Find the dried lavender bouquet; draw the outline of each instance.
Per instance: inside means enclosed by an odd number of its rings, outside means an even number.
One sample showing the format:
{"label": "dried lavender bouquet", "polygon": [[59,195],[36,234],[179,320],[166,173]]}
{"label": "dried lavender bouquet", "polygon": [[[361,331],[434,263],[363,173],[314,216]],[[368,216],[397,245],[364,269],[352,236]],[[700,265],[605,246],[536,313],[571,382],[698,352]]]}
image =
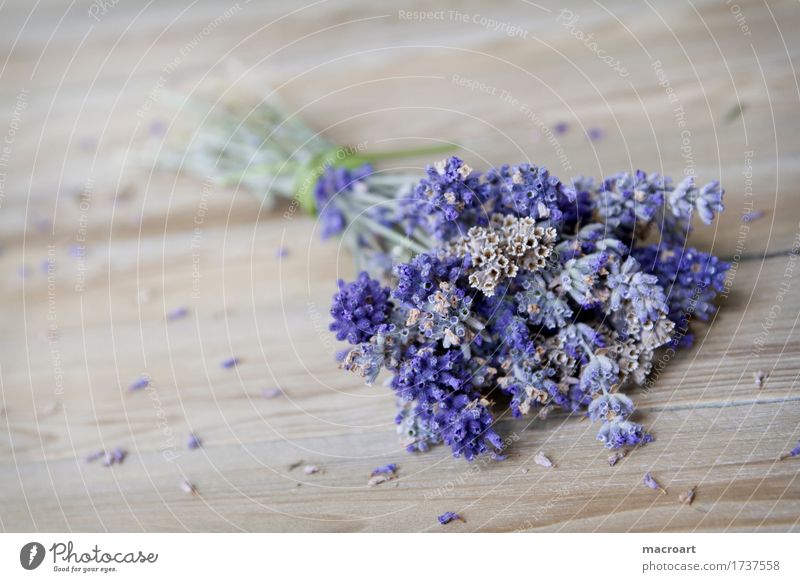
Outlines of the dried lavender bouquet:
{"label": "dried lavender bouquet", "polygon": [[[390,288],[363,271],[353,283],[340,282],[331,310],[336,337],[353,345],[341,365],[373,383],[384,368],[391,373],[389,385],[398,398],[397,428],[408,451],[426,450],[431,444],[444,443],[468,461],[485,452],[502,459],[505,445],[494,427],[495,415],[508,409],[515,417],[557,409],[585,416],[600,424],[597,439],[609,448],[633,447],[653,439],[632,417],[635,404],[623,391],[646,382],[657,348],[692,345],[691,322],[708,319],[715,311],[713,299],[722,288],[729,265],[686,244],[694,214],[706,225],[722,210],[723,191],[716,181],[698,188],[690,176],[676,185],[658,174],[618,173],[598,183],[579,177],[568,186],[542,168],[527,164],[494,168],[482,175],[454,156],[427,169],[427,177],[401,199],[394,217],[384,216],[383,226],[395,230],[400,224],[414,240],[434,242],[409,261],[394,266]],[[362,178],[357,171],[344,191],[355,191]]]}

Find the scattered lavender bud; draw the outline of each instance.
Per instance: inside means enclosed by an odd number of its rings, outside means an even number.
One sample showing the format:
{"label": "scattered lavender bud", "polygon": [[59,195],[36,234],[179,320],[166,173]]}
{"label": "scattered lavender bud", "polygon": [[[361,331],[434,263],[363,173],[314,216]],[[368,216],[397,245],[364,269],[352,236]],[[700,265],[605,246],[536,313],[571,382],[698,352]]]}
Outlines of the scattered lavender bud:
{"label": "scattered lavender bud", "polygon": [[303,470],[304,474],[308,475],[312,475],[320,472],[320,468],[318,466],[314,465],[306,465]]}
{"label": "scattered lavender bud", "polygon": [[800,456],[800,441],[798,441],[797,445],[788,453],[780,456],[778,460],[783,460],[787,458],[795,457]]}
{"label": "scattered lavender bud", "polygon": [[189,310],[186,306],[181,306],[173,309],[167,313],[166,318],[169,321],[175,321],[181,319],[189,315]]}
{"label": "scattered lavender bud", "polygon": [[618,451],[608,456],[608,462],[609,466],[615,466],[625,455],[625,451]]}
{"label": "scattered lavender bud", "polygon": [[598,141],[604,137],[604,132],[601,128],[593,127],[588,130],[588,136],[591,141]]}
{"label": "scattered lavender bud", "polygon": [[240,359],[235,357],[231,357],[221,362],[220,366],[225,369],[230,369],[236,367],[240,363]]}
{"label": "scattered lavender bud", "polygon": [[761,218],[765,215],[765,212],[758,210],[759,211],[754,211],[743,214],[741,218],[741,222],[746,223],[752,222]]}
{"label": "scattered lavender bud", "polygon": [[398,467],[396,463],[391,463],[386,465],[378,467],[372,470],[371,477],[379,474],[390,474],[392,475],[396,473]]}
{"label": "scattered lavender bud", "polygon": [[98,450],[90,453],[85,457],[85,462],[89,463],[93,462],[99,459],[104,457],[106,453],[102,450]]}
{"label": "scattered lavender bud", "polygon": [[643,478],[643,484],[648,487],[655,490],[659,490],[662,494],[666,495],[667,493],[665,489],[657,482],[650,472],[646,472]]}
{"label": "scattered lavender bud", "polygon": [[139,378],[129,385],[128,390],[131,392],[141,390],[147,388],[150,384],[150,379],[148,375],[143,375],[139,377]]}
{"label": "scattered lavender bud", "polygon": [[200,438],[195,434],[193,433],[189,435],[187,444],[188,448],[192,450],[202,447],[202,442]]}
{"label": "scattered lavender bud", "polygon": [[103,465],[109,467],[115,464],[122,464],[127,456],[127,451],[119,447],[104,453],[103,461]]}
{"label": "scattered lavender bud", "polygon": [[537,453],[533,461],[538,465],[548,468],[553,468],[554,466],[553,462],[541,451]]}
{"label": "scattered lavender bud", "polygon": [[679,500],[681,504],[687,505],[691,505],[695,496],[696,486],[692,486],[687,490],[679,495]]}
{"label": "scattered lavender bud", "polygon": [[760,369],[754,373],[754,384],[755,388],[759,389],[763,389],[769,376],[769,374]]}
{"label": "scattered lavender bud", "polygon": [[371,477],[368,482],[368,486],[373,487],[389,481],[393,480],[396,474],[378,474]]}
{"label": "scattered lavender bud", "polygon": [[553,130],[556,135],[562,135],[566,134],[569,128],[568,123],[562,121],[555,124]]}
{"label": "scattered lavender bud", "polygon": [[455,520],[458,520],[464,522],[463,518],[459,515],[453,512],[448,511],[439,516],[438,515],[438,520],[441,525],[445,525]]}
{"label": "scattered lavender bud", "polygon": [[180,487],[183,492],[187,494],[196,495],[197,493],[197,489],[194,484],[185,479],[180,482]]}
{"label": "scattered lavender bud", "polygon": [[275,252],[275,255],[277,259],[281,259],[287,257],[289,253],[288,249],[284,247],[278,247]]}
{"label": "scattered lavender bud", "polygon": [[262,396],[267,399],[273,399],[278,397],[282,395],[283,391],[279,388],[266,388],[262,390]]}
{"label": "scattered lavender bud", "polygon": [[31,273],[31,271],[25,264],[18,266],[17,271],[18,276],[23,279],[27,279]]}

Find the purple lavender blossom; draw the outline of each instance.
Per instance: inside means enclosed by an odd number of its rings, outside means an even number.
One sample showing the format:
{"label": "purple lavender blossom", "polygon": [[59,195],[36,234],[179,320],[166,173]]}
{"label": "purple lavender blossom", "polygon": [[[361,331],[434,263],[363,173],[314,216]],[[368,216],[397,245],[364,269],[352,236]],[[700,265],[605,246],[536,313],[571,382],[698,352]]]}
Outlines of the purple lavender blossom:
{"label": "purple lavender blossom", "polygon": [[604,422],[600,430],[597,435],[597,440],[603,443],[606,448],[611,449],[641,445],[652,441],[653,437],[644,431],[642,425],[626,420],[618,420],[616,419],[609,422]]}
{"label": "purple lavender blossom", "polygon": [[687,176],[669,195],[669,201],[674,215],[686,219],[690,218],[695,209],[703,223],[708,225],[712,223],[716,214],[725,210],[722,201],[724,193],[718,181],[713,181],[698,189],[695,185],[694,176]]}
{"label": "purple lavender blossom", "polygon": [[224,360],[220,363],[220,367],[224,369],[231,369],[235,367],[240,363],[240,359],[236,357],[231,357]]}
{"label": "purple lavender blossom", "polygon": [[397,472],[398,465],[394,463],[391,463],[386,465],[380,466],[372,470],[371,477],[379,474],[393,474]]}
{"label": "purple lavender blossom", "polygon": [[475,172],[458,157],[454,156],[427,167],[427,177],[421,181],[407,202],[407,214],[413,225],[420,225],[438,240],[442,241],[450,239],[464,232],[471,226],[485,222],[485,212],[481,212],[481,206],[487,199],[487,188],[479,174]]}
{"label": "purple lavender blossom", "polygon": [[375,334],[379,326],[383,325],[387,321],[390,305],[388,301],[390,292],[389,288],[381,286],[379,282],[370,278],[366,272],[362,272],[356,280],[350,283],[338,280],[339,291],[334,295],[331,314],[335,321],[330,325],[330,330],[335,332],[338,340],[346,340],[352,344],[358,344],[365,341]]}
{"label": "purple lavender blossom", "polygon": [[190,450],[199,449],[202,445],[202,441],[195,433],[191,433],[188,438],[187,442],[187,446]]}
{"label": "purple lavender blossom", "polygon": [[347,218],[342,208],[342,203],[349,195],[363,180],[373,172],[372,168],[368,163],[354,170],[339,166],[327,166],[317,181],[314,188],[314,200],[321,224],[321,235],[323,240],[341,234],[347,226]]}
{"label": "purple lavender blossom", "polygon": [[560,224],[563,216],[562,208],[576,201],[575,193],[571,188],[565,187],[557,177],[550,175],[546,168],[528,164],[521,164],[517,166],[506,165],[487,171],[486,180],[490,188],[489,195],[493,202],[493,211],[522,217],[528,216],[538,220],[549,220],[553,224]]}
{"label": "purple lavender blossom", "polygon": [[175,321],[186,317],[189,313],[189,309],[184,306],[180,306],[171,310],[167,313],[166,318],[169,321]]}
{"label": "purple lavender blossom", "polygon": [[143,375],[129,385],[128,390],[132,392],[135,391],[141,390],[148,387],[150,384],[150,380],[149,376]]}
{"label": "purple lavender blossom", "polygon": [[446,525],[455,520],[464,521],[461,516],[453,512],[448,511],[437,517],[437,519],[441,525]]}
{"label": "purple lavender blossom", "polygon": [[648,487],[652,489],[660,491],[663,495],[667,493],[665,489],[657,482],[650,472],[647,472],[643,477],[643,484]]}
{"label": "purple lavender blossom", "polygon": [[[680,320],[713,315],[715,295],[724,288],[726,264],[685,245],[691,211],[681,207],[685,197],[676,196],[670,179],[641,171],[613,175],[596,187],[591,180],[575,179],[569,189],[542,168],[526,164],[496,168],[481,176],[454,157],[432,168],[411,198],[418,203],[411,220],[423,224],[438,242],[432,248],[394,266],[392,291],[362,273],[354,283],[342,283],[334,299],[332,331],[354,344],[340,364],[373,384],[382,370],[392,373],[387,383],[398,398],[397,431],[408,452],[423,451],[440,442],[450,447],[454,456],[472,461],[482,454],[504,459],[505,443],[495,429],[495,416],[507,406],[514,417],[560,409],[600,422],[597,440],[610,449],[641,446],[654,438],[633,419],[634,400],[619,391],[646,382],[657,349],[678,337]],[[701,194],[708,211],[717,212],[722,190],[712,185]],[[645,235],[655,227],[662,235],[660,246],[642,244]]]}

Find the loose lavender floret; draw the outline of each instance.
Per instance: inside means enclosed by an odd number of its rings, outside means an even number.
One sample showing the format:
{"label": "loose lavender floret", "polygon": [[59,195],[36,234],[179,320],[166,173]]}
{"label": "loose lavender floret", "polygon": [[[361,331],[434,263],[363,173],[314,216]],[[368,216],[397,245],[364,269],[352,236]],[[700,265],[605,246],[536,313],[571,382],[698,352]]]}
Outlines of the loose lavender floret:
{"label": "loose lavender floret", "polygon": [[235,367],[240,363],[240,359],[236,357],[232,357],[224,360],[219,365],[224,369],[231,369]]}
{"label": "loose lavender floret", "polygon": [[798,442],[794,448],[789,451],[789,453],[785,454],[780,457],[780,461],[781,460],[788,458],[796,457],[800,456],[800,441],[798,441]]}
{"label": "loose lavender floret", "polygon": [[461,516],[453,512],[448,511],[437,517],[437,519],[441,525],[445,525],[455,520],[464,521]]}
{"label": "loose lavender floret", "polygon": [[188,307],[182,306],[174,309],[168,312],[166,317],[168,321],[175,321],[183,318],[187,316],[189,312]]}
{"label": "loose lavender floret", "polygon": [[347,226],[347,218],[342,208],[342,202],[357,188],[364,188],[364,179],[374,171],[368,163],[356,169],[351,170],[344,167],[328,165],[317,181],[314,188],[314,195],[316,208],[319,213],[323,240],[341,234]]}
{"label": "loose lavender floret", "polygon": [[199,449],[202,445],[202,440],[195,434],[193,433],[189,435],[187,442],[187,446],[190,450]]}
{"label": "loose lavender floret", "polygon": [[391,463],[386,465],[378,467],[372,470],[371,477],[379,474],[393,474],[397,472],[398,465],[394,463]]}
{"label": "loose lavender floret", "polygon": [[666,494],[666,490],[659,484],[649,471],[643,477],[642,481],[644,485],[652,489],[660,491],[662,494]]}
{"label": "loose lavender floret", "polygon": [[[354,283],[341,283],[333,301],[331,329],[353,345],[340,364],[373,384],[385,370],[398,402],[396,421],[402,444],[411,452],[424,451],[441,442],[449,446],[454,456],[472,460],[484,454],[503,460],[506,446],[494,421],[506,408],[515,417],[534,414],[544,417],[557,408],[598,422],[597,441],[616,451],[612,465],[629,449],[654,440],[635,418],[635,404],[626,391],[647,381],[657,349],[668,344],[687,345],[691,322],[709,319],[715,311],[713,300],[723,288],[727,264],[685,244],[692,215],[701,205],[706,215],[720,211],[722,190],[715,184],[678,194],[669,178],[643,172],[614,174],[600,183],[578,177],[568,187],[544,169],[530,164],[502,166],[480,175],[455,157],[432,166],[404,206],[417,208],[409,219],[409,231],[421,225],[438,241],[431,248],[394,267],[391,290],[362,272]],[[662,236],[659,245],[642,243],[646,234],[658,228]]]}
{"label": "loose lavender floret", "polygon": [[148,387],[150,384],[150,377],[144,375],[139,378],[129,385],[128,390],[132,392],[135,391],[141,390]]}
{"label": "loose lavender floret", "polygon": [[379,282],[370,278],[366,272],[362,272],[356,280],[350,283],[339,280],[339,291],[334,297],[331,312],[334,321],[330,326],[331,331],[335,331],[338,340],[346,340],[352,344],[358,344],[367,340],[376,333],[379,326],[386,323],[390,307],[388,303],[390,289],[381,286]]}
{"label": "loose lavender floret", "polygon": [[406,204],[406,214],[411,226],[420,225],[438,240],[444,241],[460,234],[460,225],[467,225],[471,226],[485,222],[485,214],[480,207],[488,199],[488,188],[478,173],[456,156],[427,167],[427,178],[421,180]]}

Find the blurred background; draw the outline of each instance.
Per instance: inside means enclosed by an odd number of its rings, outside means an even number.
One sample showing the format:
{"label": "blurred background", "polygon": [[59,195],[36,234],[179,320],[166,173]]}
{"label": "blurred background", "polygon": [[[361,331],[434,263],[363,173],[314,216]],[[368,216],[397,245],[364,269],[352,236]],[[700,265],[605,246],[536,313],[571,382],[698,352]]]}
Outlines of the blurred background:
{"label": "blurred background", "polygon": [[[238,2],[16,1],[0,5],[0,279],[2,335],[0,353],[0,528],[12,531],[427,530],[441,511],[470,508],[472,519],[456,528],[488,530],[796,530],[800,505],[795,464],[775,460],[800,438],[796,397],[798,295],[793,290],[798,231],[798,38],[800,15],[796,2],[623,2],[454,2]],[[528,430],[504,419],[504,430],[522,442],[506,463],[469,466],[440,449],[419,457],[405,454],[394,433],[392,395],[336,369],[336,341],[327,330],[329,301],[337,278],[355,274],[350,255],[333,240],[322,243],[314,218],[262,204],[262,194],[160,169],[154,161],[166,151],[178,152],[208,120],[193,115],[193,101],[256,103],[274,92],[288,111],[333,142],[376,152],[446,141],[460,144],[459,155],[477,169],[529,160],[563,179],[639,169],[724,183],[727,209],[717,227],[697,231],[693,244],[734,261],[731,291],[695,349],[674,359],[640,407],[660,440],[611,472],[589,424],[557,417]],[[691,510],[640,491],[641,473],[652,468],[675,487],[704,484]],[[365,488],[371,468],[388,462],[402,463],[402,479],[380,490]],[[528,474],[531,458],[543,446],[558,458],[559,472]],[[122,464],[86,463],[86,455],[117,448],[127,453]],[[421,174],[429,159],[415,158],[380,166]],[[759,368],[770,373],[768,385],[758,392],[751,376]],[[186,445],[193,432],[204,442],[198,450]]]}

